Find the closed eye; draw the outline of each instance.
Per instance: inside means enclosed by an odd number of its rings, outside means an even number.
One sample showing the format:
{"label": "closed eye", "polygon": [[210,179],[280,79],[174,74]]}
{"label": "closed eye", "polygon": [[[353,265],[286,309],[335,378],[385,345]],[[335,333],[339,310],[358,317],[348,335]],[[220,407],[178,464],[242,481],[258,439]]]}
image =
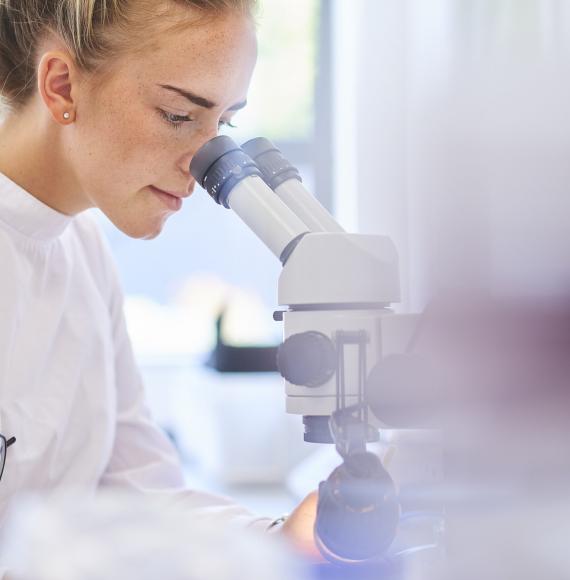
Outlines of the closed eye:
{"label": "closed eye", "polygon": [[194,120],[190,116],[186,115],[178,115],[161,109],[157,109],[162,118],[171,126],[176,129],[180,128],[183,124],[188,122],[192,122]]}

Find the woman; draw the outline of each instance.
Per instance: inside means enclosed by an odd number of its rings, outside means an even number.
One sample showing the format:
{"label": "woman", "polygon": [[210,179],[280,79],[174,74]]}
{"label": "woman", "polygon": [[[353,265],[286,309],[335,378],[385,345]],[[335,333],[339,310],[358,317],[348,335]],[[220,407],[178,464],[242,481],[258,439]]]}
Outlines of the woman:
{"label": "woman", "polygon": [[[214,496],[185,490],[179,462],[167,439],[149,419],[122,312],[122,297],[112,261],[99,231],[84,210],[97,206],[120,230],[132,237],[149,239],[159,235],[167,218],[178,210],[195,185],[188,169],[192,155],[243,107],[257,54],[252,0],[0,0],[0,87],[7,113],[0,129],[0,262],[2,269],[0,312],[0,433],[17,440],[7,451],[6,467],[0,485],[0,522],[17,491],[46,491],[72,485],[88,491],[109,487],[145,492],[175,494],[195,517],[235,521],[267,529],[271,520],[253,517],[246,510]],[[310,542],[314,511],[314,497],[304,502],[281,528],[296,542]]]}

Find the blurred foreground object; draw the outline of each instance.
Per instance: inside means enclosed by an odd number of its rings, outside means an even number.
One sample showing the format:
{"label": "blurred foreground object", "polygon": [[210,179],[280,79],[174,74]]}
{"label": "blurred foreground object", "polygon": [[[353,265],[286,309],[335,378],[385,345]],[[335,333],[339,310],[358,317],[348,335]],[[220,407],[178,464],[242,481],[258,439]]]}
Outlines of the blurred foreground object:
{"label": "blurred foreground object", "polygon": [[477,481],[487,484],[503,482],[529,488],[539,485],[555,485],[564,488],[570,477],[570,316],[570,300],[566,298],[545,299],[497,297],[481,294],[443,295],[428,306],[423,314],[412,343],[406,353],[385,358],[371,373],[367,386],[367,399],[375,415],[386,424],[398,428],[432,427],[445,430],[446,479],[454,472],[472,485]]}
{"label": "blurred foreground object", "polygon": [[214,525],[206,518],[193,520],[171,503],[146,496],[106,495],[91,499],[71,493],[50,498],[49,503],[39,498],[31,498],[19,503],[6,527],[0,561],[9,571],[13,580],[108,580],[113,578],[144,580],[239,580],[248,579],[281,580],[299,580],[305,576],[301,567],[275,536],[266,536],[248,529]]}

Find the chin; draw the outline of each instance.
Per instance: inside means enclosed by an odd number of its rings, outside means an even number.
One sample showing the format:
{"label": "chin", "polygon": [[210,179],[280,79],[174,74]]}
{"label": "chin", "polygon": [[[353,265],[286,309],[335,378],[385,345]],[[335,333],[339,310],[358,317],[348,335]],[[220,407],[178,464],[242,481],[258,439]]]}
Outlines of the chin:
{"label": "chin", "polygon": [[150,240],[154,239],[155,238],[162,232],[162,228],[160,228],[160,229],[142,236],[130,236],[132,237],[136,237],[137,239]]}
{"label": "chin", "polygon": [[155,238],[162,232],[167,216],[162,216],[161,219],[157,219],[145,221],[133,221],[111,220],[118,229],[126,235],[132,238],[137,239],[150,240]]}

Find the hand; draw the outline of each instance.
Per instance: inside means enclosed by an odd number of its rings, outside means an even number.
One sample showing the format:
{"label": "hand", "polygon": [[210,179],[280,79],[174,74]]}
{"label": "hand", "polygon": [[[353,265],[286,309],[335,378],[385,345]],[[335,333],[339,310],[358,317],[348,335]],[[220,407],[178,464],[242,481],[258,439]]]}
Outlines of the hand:
{"label": "hand", "polygon": [[318,494],[315,490],[307,496],[293,511],[279,529],[279,533],[283,534],[293,546],[302,556],[306,557],[315,562],[323,562],[325,561],[317,547],[314,540],[314,528],[317,511]]}

